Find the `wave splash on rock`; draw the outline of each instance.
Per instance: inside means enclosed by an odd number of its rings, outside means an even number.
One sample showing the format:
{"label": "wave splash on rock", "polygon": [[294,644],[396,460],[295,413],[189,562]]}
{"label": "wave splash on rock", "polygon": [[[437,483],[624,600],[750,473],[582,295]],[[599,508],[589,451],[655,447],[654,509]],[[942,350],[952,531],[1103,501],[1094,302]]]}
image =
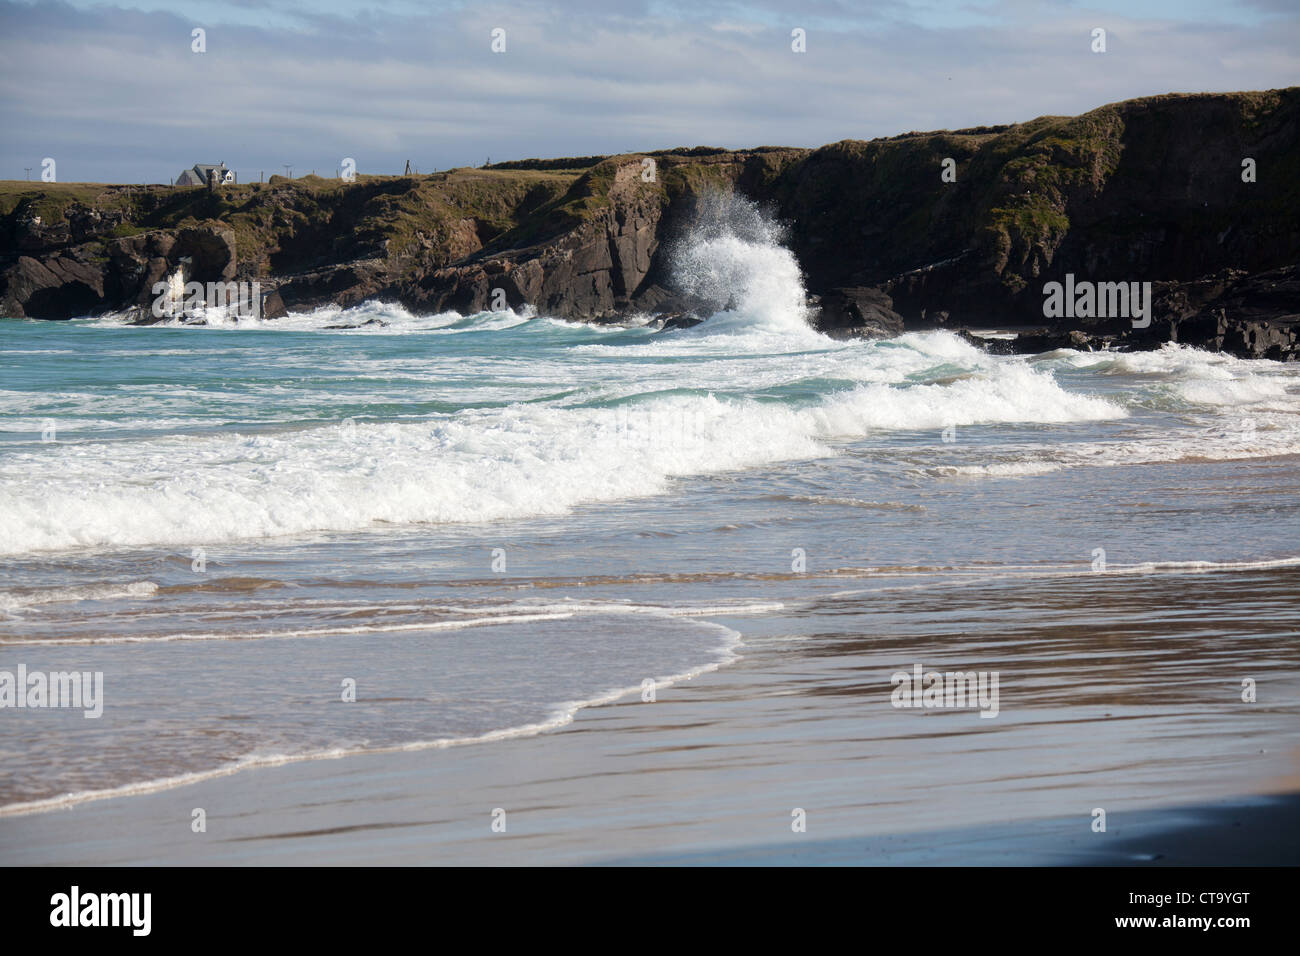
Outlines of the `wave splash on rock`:
{"label": "wave splash on rock", "polygon": [[757,204],[735,193],[718,191],[702,195],[686,235],[673,246],[670,262],[674,284],[685,294],[699,301],[701,314],[708,317],[709,332],[730,330],[808,333],[810,314],[801,268],[793,252],[785,246],[786,227]]}

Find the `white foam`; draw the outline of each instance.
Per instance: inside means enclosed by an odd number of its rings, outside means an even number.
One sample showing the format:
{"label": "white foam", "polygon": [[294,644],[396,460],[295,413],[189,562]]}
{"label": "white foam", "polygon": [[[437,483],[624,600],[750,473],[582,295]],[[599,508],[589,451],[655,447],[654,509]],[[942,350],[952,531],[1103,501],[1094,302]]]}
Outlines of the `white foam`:
{"label": "white foam", "polygon": [[[1147,434],[1136,440],[1121,441],[1101,440],[1055,442],[1050,447],[1019,450],[1014,460],[937,465],[913,470],[934,476],[1015,477],[1047,474],[1072,467],[1113,467],[1185,462],[1238,461],[1300,454],[1300,421],[1288,413],[1255,412],[1247,417],[1228,420],[1217,418],[1207,427]],[[977,449],[972,454],[983,453]]]}
{"label": "white foam", "polygon": [[1253,375],[1240,378],[1229,378],[1213,381],[1184,382],[1175,387],[1182,401],[1193,404],[1220,406],[1249,405],[1270,402],[1288,397],[1288,383],[1284,380]]}
{"label": "white foam", "polygon": [[1064,577],[1079,577],[1139,575],[1170,575],[1246,572],[1300,567],[1300,557],[1291,557],[1221,562],[1204,560],[1143,562],[1125,565],[1109,563],[1104,570],[1094,570],[1086,560],[1075,564],[1048,564],[1024,566],[1007,565],[995,568],[977,566],[913,569],[865,569],[873,572],[870,576],[885,579],[920,579],[920,583],[886,584],[870,588],[855,588],[832,592],[830,597],[845,598],[885,592],[916,591],[971,585],[977,586],[1012,581],[1049,580]]}
{"label": "white foam", "polygon": [[[231,331],[316,332],[353,335],[364,334],[381,334],[392,335],[417,333],[440,334],[502,330],[532,321],[537,313],[532,309],[492,311],[463,315],[455,311],[425,315],[414,313],[399,304],[379,301],[369,301],[353,306],[324,305],[307,311],[290,313],[278,318],[242,316],[228,309],[198,309],[191,318],[175,317],[158,322],[149,327],[212,329]],[[134,327],[134,313],[120,312],[85,320],[85,324],[97,327]]]}
{"label": "white foam", "polygon": [[148,580],[121,584],[99,584],[73,587],[39,588],[11,591],[0,591],[0,610],[8,611],[45,604],[94,600],[112,600],[150,598],[156,594],[158,585]]}
{"label": "white foam", "polygon": [[1010,422],[1053,423],[1106,420],[1126,417],[1125,410],[1105,399],[1066,391],[1049,375],[1020,362],[1006,362],[989,371],[973,374],[947,384],[929,384],[900,388],[883,385],[866,385],[831,397],[807,414],[817,422],[817,432],[825,437],[863,435],[868,429],[940,429],[949,426]]}
{"label": "white foam", "polygon": [[1063,462],[1037,461],[1024,461],[969,465],[938,466],[927,469],[928,474],[943,476],[969,476],[1014,477],[1034,476],[1052,473],[1068,466]]}
{"label": "white foam", "polygon": [[1204,377],[1217,369],[1226,371],[1229,375],[1234,371],[1278,365],[1278,363],[1239,359],[1228,353],[1209,352],[1179,343],[1168,342],[1153,350],[1125,352],[1083,352],[1067,349],[1059,350],[1051,354],[1078,368],[1094,368],[1105,374],[1118,375],[1150,375]]}
{"label": "white foam", "polygon": [[1052,354],[1051,358],[1073,367],[1107,375],[1150,377],[1170,382],[1173,395],[1184,405],[1226,406],[1281,402],[1292,407],[1297,405],[1295,389],[1300,389],[1300,377],[1294,367],[1267,360],[1244,360],[1226,353],[1213,353],[1175,343],[1165,343],[1159,349],[1142,352],[1118,353],[1085,353],[1065,349]]}
{"label": "white foam", "polygon": [[948,364],[958,364],[966,368],[992,367],[998,363],[997,359],[968,341],[949,332],[937,331],[906,333],[895,341],[928,357],[941,359]]}
{"label": "white foam", "polygon": [[332,626],[243,632],[233,631],[144,635],[137,634],[106,637],[11,641],[0,639],[0,645],[17,644],[33,646],[149,644],[185,641],[208,641],[251,640],[285,638],[318,638],[332,636],[383,633],[452,631],[484,626],[514,623],[530,623],[565,619],[573,616],[573,611],[553,613],[517,614],[501,614],[472,619],[345,626],[338,625]]}
{"label": "white foam", "polygon": [[1283,558],[1229,562],[1219,562],[1203,560],[1183,561],[1159,561],[1143,562],[1131,565],[1108,565],[1105,571],[1100,573],[1139,574],[1162,573],[1206,573],[1213,572],[1266,570],[1290,567],[1300,567],[1300,557],[1287,557]]}
{"label": "white foam", "polygon": [[1047,375],[1020,363],[1008,363],[947,385],[859,386],[807,407],[702,395],[672,395],[623,408],[573,408],[532,404],[463,412],[428,424],[331,425],[272,434],[173,436],[126,441],[45,446],[9,455],[0,466],[0,553],[158,544],[185,549],[240,539],[418,523],[477,522],[568,513],[576,505],[664,493],[675,477],[707,474],[836,454],[829,440],[859,437],[877,429],[931,428],[983,422],[1063,422],[1122,417],[1125,411],[1102,399],[1066,392]]}

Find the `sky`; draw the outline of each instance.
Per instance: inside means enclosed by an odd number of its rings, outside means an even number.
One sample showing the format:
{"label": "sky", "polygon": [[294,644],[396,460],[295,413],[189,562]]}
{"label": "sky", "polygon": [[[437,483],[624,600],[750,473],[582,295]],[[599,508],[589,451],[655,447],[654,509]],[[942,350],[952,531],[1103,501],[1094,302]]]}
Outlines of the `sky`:
{"label": "sky", "polygon": [[[512,159],[621,153],[679,146],[806,146],[925,130],[1017,122],[1048,114],[1077,114],[1110,102],[1158,93],[1267,89],[1300,84],[1300,0],[1089,0],[1082,2],[851,0],[608,0],[477,2],[382,0],[108,2],[0,0],[0,179],[39,179],[45,158],[54,159],[57,181],[167,182],[194,163],[226,162],[245,182],[276,173],[335,175],[348,157],[361,173],[401,173],[408,160],[422,172]],[[1105,30],[1106,52],[1092,50],[1097,28]],[[805,52],[792,50],[795,29],[805,32]],[[504,31],[504,51],[493,51],[493,31]],[[204,51],[195,52],[195,29],[203,29]]]}

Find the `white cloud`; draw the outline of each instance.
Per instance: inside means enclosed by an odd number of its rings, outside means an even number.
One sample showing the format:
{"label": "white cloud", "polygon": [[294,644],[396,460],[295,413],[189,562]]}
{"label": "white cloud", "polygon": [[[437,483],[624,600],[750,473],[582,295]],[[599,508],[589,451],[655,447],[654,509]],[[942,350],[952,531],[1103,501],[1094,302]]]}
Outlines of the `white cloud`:
{"label": "white cloud", "polygon": [[[1266,29],[1060,7],[1046,13],[1009,3],[974,5],[952,26],[934,26],[935,10],[895,4],[858,19],[850,6],[827,2],[797,9],[809,33],[807,54],[790,52],[788,17],[776,5],[704,4],[680,9],[648,4],[612,12],[593,2],[581,16],[543,4],[450,8],[429,15],[406,3],[341,15],[296,13],[297,26],[286,26],[283,8],[264,26],[253,25],[255,7],[241,7],[241,23],[208,22],[208,53],[190,53],[190,20],[174,14],[43,2],[35,6],[0,2],[4,31],[0,46],[0,177],[15,177],[47,155],[57,156],[62,179],[164,181],[192,162],[224,159],[246,178],[293,160],[298,171],[332,172],[342,156],[355,156],[363,172],[399,171],[408,157],[423,169],[531,156],[574,155],[682,145],[806,145],[908,131],[1017,121],[1048,113],[1077,113],[1114,100],[1163,92],[1268,88],[1295,82],[1300,17],[1274,17]],[[1109,53],[1090,53],[1090,30],[1099,23],[1108,29]],[[499,24],[507,29],[508,52],[489,52],[490,29]]]}

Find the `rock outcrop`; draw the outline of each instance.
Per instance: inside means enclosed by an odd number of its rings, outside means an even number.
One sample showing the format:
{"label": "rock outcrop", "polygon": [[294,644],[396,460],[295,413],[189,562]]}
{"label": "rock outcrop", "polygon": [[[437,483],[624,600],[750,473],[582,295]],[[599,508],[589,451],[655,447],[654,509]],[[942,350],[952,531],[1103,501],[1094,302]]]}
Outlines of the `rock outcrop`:
{"label": "rock outcrop", "polygon": [[[573,228],[550,240],[507,250],[491,250],[470,258],[469,262],[435,270],[402,289],[401,299],[410,307],[427,311],[455,310],[464,313],[494,309],[531,306],[543,314],[583,320],[605,319],[631,311],[653,264],[660,239],[660,224],[668,205],[666,194],[641,179],[642,166],[635,161],[614,165],[604,203]],[[593,188],[589,177],[581,177],[574,189],[579,197]]]}
{"label": "rock outcrop", "polygon": [[[1300,245],[1300,87],[1259,93],[1158,96],[1106,106],[1078,117],[1044,117],[1024,123],[838,143],[817,149],[677,149],[642,155],[530,161],[423,176],[359,177],[352,184],[307,177],[216,190],[13,183],[0,196],[0,312],[51,319],[148,305],[154,284],[183,265],[197,281],[257,280],[267,294],[264,314],[380,298],[423,312],[524,307],[572,320],[605,321],[635,313],[659,315],[669,327],[690,324],[706,307],[676,287],[666,253],[709,191],[734,190],[765,205],[789,226],[788,244],[800,261],[818,328],[838,336],[894,336],[906,329],[1020,329],[1019,350],[1046,345],[1141,348],[1173,340],[1255,357],[1296,359]],[[1151,326],[1136,329],[1128,316],[1046,318],[1044,288],[1068,275],[1097,282],[1152,282],[1154,303]]]}
{"label": "rock outcrop", "polygon": [[[184,266],[187,277],[200,282],[232,280],[236,274],[237,255],[234,233],[217,222],[172,230],[149,231],[128,237],[109,239],[93,245],[62,239],[66,233],[60,229],[50,245],[32,250],[40,255],[21,255],[4,275],[0,304],[3,314],[52,319],[63,319],[105,311],[147,306],[152,302],[154,285]],[[30,233],[24,245],[33,245]]]}
{"label": "rock outcrop", "polygon": [[890,338],[902,334],[905,330],[903,317],[893,310],[891,298],[879,289],[867,287],[834,289],[821,296],[814,297],[812,303],[817,311],[816,323],[819,330],[834,337]]}

